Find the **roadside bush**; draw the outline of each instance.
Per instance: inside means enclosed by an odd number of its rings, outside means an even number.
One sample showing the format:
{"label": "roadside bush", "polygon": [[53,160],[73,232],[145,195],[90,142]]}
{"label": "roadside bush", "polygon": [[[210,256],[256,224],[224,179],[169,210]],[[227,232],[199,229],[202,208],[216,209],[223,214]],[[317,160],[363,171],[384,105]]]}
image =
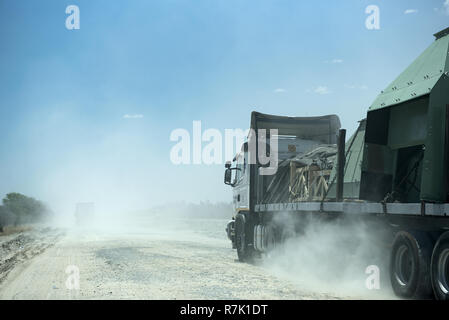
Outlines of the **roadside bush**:
{"label": "roadside bush", "polygon": [[4,227],[15,224],[15,216],[4,206],[0,205],[0,232],[3,232]]}
{"label": "roadside bush", "polygon": [[2,208],[0,212],[1,219],[0,226],[6,226],[11,224],[15,226],[28,223],[32,223],[39,222],[43,220],[48,216],[50,212],[44,203],[33,198],[23,195],[19,193],[9,193],[3,200],[3,206],[0,206]]}

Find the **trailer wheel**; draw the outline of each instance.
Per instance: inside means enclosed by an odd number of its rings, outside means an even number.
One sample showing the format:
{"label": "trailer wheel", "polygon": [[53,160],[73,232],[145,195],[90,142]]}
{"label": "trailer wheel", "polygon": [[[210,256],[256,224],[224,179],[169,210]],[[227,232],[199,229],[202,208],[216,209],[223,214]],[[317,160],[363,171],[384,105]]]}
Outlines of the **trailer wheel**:
{"label": "trailer wheel", "polygon": [[272,225],[268,225],[266,228],[265,233],[265,247],[267,252],[269,252],[275,249],[277,245],[276,240],[275,234],[275,230],[273,226]]}
{"label": "trailer wheel", "polygon": [[431,265],[431,276],[432,284],[434,292],[436,298],[440,300],[449,300],[449,232],[445,232],[439,239],[433,251]]}
{"label": "trailer wheel", "polygon": [[394,239],[390,259],[390,278],[393,290],[397,296],[405,298],[427,298],[431,296],[432,292],[430,278],[430,259],[432,248],[432,243],[426,236],[419,233],[412,233],[404,231],[399,231]]}
{"label": "trailer wheel", "polygon": [[254,249],[249,245],[248,238],[249,240],[248,224],[246,220],[245,215],[241,214],[237,214],[235,222],[235,242],[239,261],[244,262],[248,262],[252,260],[254,253]]}
{"label": "trailer wheel", "polygon": [[281,234],[281,243],[285,244],[287,241],[296,237],[296,234],[294,230],[291,226],[287,226],[289,227],[283,227]]}

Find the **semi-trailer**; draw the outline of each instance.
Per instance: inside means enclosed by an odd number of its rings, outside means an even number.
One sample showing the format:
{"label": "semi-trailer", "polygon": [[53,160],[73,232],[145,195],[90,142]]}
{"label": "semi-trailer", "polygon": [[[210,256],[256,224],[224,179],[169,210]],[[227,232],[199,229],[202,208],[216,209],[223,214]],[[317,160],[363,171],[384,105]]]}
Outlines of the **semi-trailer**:
{"label": "semi-trailer", "polygon": [[[435,34],[435,41],[378,96],[368,109],[366,118],[361,120],[355,133],[346,142],[346,131],[342,129],[338,115],[299,117],[276,116],[255,112],[251,113],[250,134],[234,160],[226,163],[224,183],[233,187],[234,216],[227,226],[227,234],[241,261],[249,261],[262,253],[267,252],[292,235],[300,233],[305,226],[315,220],[362,219],[381,227],[372,228],[374,233],[382,230],[382,238],[389,249],[389,271],[392,288],[399,297],[416,298],[433,296],[439,299],[449,299],[449,58],[449,27]],[[288,217],[289,224],[282,223],[282,217]]]}

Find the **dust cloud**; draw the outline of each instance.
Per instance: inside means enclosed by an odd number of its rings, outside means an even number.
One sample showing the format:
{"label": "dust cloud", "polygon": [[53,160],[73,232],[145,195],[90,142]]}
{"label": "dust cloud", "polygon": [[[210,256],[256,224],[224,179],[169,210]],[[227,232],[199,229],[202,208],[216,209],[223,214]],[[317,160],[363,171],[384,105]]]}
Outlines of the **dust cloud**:
{"label": "dust cloud", "polygon": [[[347,217],[331,221],[313,220],[309,219],[301,230],[266,255],[262,261],[262,265],[277,276],[294,282],[303,289],[315,292],[323,292],[340,295],[350,299],[395,299],[389,280],[388,263],[389,251],[387,247],[382,227],[375,223],[359,220],[354,217]],[[290,217],[283,214],[274,219],[283,226],[291,229],[294,224]],[[378,287],[373,279],[373,267],[369,266],[374,266],[379,272]]]}
{"label": "dust cloud", "polygon": [[210,202],[190,203],[180,201],[157,206],[148,209],[138,210],[121,211],[106,209],[94,203],[95,211],[77,217],[75,206],[63,214],[55,215],[50,222],[51,226],[61,228],[76,233],[106,236],[135,237],[143,236],[161,240],[176,241],[219,242],[224,245],[228,245],[228,240],[225,231],[225,227],[232,211],[232,204],[225,202],[214,203]]}

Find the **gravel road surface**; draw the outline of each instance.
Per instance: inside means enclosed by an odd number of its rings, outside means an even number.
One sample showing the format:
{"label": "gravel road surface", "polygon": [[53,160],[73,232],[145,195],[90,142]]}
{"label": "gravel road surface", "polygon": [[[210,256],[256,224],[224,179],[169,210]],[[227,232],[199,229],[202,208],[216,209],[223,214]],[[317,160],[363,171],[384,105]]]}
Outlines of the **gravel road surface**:
{"label": "gravel road surface", "polygon": [[0,299],[357,299],[361,296],[331,292],[335,290],[313,290],[303,288],[298,283],[274,273],[262,263],[248,264],[238,262],[224,231],[227,220],[192,220],[174,219],[156,224],[153,220],[143,218],[128,225],[121,220],[106,227],[102,226],[85,228],[39,228],[0,238]]}

